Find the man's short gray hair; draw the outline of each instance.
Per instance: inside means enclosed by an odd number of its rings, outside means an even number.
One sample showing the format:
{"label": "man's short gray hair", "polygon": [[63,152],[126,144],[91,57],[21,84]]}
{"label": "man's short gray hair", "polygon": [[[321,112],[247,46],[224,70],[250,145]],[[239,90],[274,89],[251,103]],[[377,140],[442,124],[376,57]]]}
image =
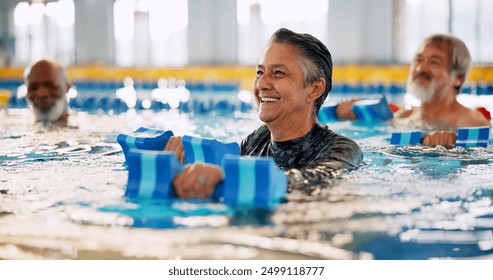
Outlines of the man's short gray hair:
{"label": "man's short gray hair", "polygon": [[[449,56],[450,62],[450,71],[455,74],[459,77],[463,77],[465,82],[472,67],[472,60],[468,49],[464,42],[458,38],[451,35],[443,34],[435,34],[428,37],[423,41],[422,46],[425,46],[430,44],[440,46],[444,45],[448,47]],[[462,87],[463,83],[461,85],[455,88],[458,95]]]}
{"label": "man's short gray hair", "polygon": [[53,60],[47,59],[42,59],[28,65],[24,70],[23,75],[24,81],[27,86],[28,82],[28,79],[32,69],[35,65],[41,62],[44,63],[48,63],[50,64],[58,70],[60,75],[60,78],[64,85],[67,84],[68,80],[68,76],[66,67],[64,67],[59,63]]}

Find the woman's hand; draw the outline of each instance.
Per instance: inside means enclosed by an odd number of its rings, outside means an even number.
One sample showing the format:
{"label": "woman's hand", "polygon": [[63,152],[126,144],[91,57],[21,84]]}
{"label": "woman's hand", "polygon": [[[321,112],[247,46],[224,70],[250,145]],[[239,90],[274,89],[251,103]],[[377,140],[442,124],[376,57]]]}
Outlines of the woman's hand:
{"label": "woman's hand", "polygon": [[185,199],[192,198],[205,198],[210,197],[213,193],[217,184],[224,180],[224,172],[220,166],[206,163],[193,163],[185,166],[184,170],[174,178],[173,183],[175,192],[179,198]]}
{"label": "woman's hand", "polygon": [[184,157],[185,155],[183,146],[182,141],[182,137],[180,136],[172,136],[168,141],[164,149],[166,151],[170,151],[175,153],[179,161],[183,164],[184,162]]}

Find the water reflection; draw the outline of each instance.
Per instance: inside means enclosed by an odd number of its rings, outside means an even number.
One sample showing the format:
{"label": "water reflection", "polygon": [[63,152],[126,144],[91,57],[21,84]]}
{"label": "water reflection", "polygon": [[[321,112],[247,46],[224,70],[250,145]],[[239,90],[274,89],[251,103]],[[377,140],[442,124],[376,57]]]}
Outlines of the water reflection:
{"label": "water reflection", "polygon": [[364,164],[358,169],[344,174],[323,185],[312,185],[293,190],[286,197],[286,201],[273,212],[257,209],[235,209],[212,200],[184,201],[133,201],[123,198],[128,174],[120,148],[116,143],[116,134],[133,131],[140,126],[172,131],[180,135],[186,134],[232,141],[238,141],[259,125],[254,114],[238,114],[235,118],[215,117],[213,123],[209,117],[182,114],[175,111],[129,113],[116,116],[95,116],[81,112],[70,117],[75,128],[54,129],[43,127],[33,127],[31,120],[19,111],[0,119],[2,134],[0,140],[0,258],[45,258],[66,259],[78,258],[251,259],[417,259],[440,258],[489,258],[493,253],[492,239],[493,221],[493,149],[449,149],[414,147],[394,147],[387,144],[388,133],[385,127],[366,128],[342,122],[330,126],[338,132],[355,138],[364,150]]}

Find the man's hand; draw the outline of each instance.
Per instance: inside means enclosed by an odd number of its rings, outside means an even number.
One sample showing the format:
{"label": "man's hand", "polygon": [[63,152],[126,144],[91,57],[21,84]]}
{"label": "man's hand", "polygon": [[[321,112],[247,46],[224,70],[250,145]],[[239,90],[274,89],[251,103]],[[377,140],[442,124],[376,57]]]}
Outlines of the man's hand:
{"label": "man's hand", "polygon": [[174,178],[173,183],[175,192],[177,196],[183,199],[194,198],[205,198],[210,197],[213,193],[217,184],[224,180],[224,172],[220,166],[206,163],[193,163],[185,166],[184,170]]}
{"label": "man's hand", "polygon": [[356,117],[354,112],[352,108],[353,104],[360,100],[357,98],[353,98],[342,102],[337,105],[336,110],[336,114],[339,120],[356,120]]}
{"label": "man's hand", "polygon": [[434,132],[427,133],[423,139],[422,144],[427,146],[431,146],[433,147],[439,145],[443,146],[447,148],[454,148],[457,137],[456,133],[451,131],[432,131]]}

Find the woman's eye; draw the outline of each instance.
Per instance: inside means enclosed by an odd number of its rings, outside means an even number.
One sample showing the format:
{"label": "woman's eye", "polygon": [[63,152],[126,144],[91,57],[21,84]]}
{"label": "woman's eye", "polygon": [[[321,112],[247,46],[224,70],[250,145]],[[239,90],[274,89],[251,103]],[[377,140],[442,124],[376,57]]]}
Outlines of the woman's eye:
{"label": "woman's eye", "polygon": [[259,77],[264,73],[262,71],[258,70],[257,69],[256,76]]}
{"label": "woman's eye", "polygon": [[277,70],[273,73],[276,75],[284,75],[284,72]]}

